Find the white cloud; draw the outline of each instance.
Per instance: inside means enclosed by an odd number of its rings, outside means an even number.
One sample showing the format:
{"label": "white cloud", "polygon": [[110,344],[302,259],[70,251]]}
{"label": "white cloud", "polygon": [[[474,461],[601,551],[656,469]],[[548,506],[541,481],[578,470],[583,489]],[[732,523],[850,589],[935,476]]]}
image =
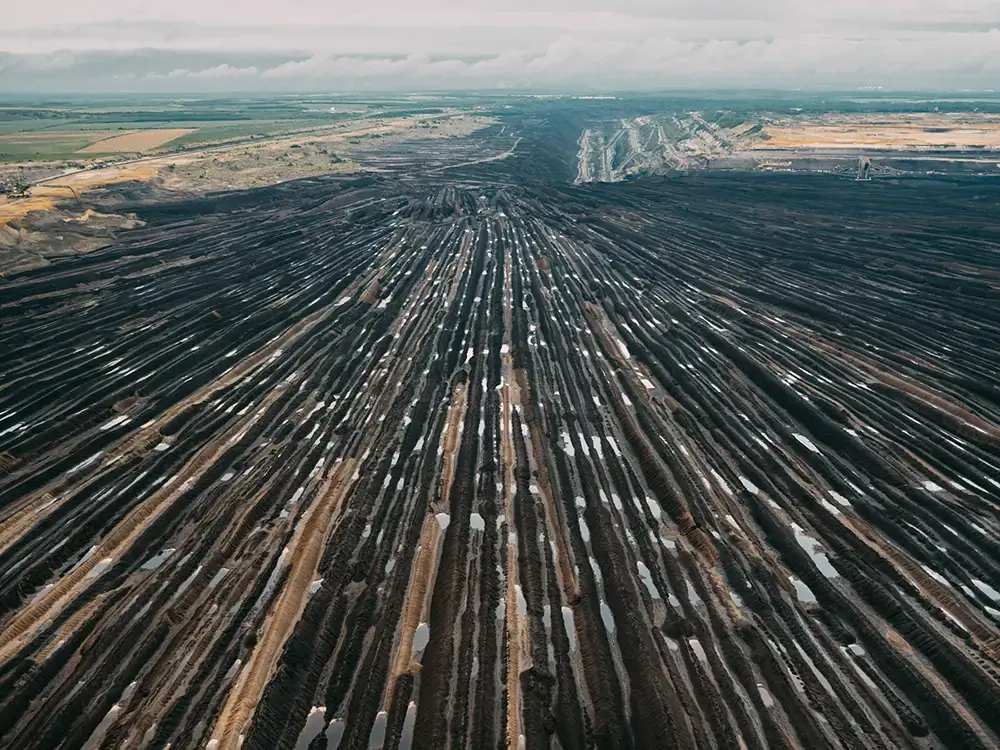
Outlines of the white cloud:
{"label": "white cloud", "polygon": [[259,71],[255,66],[241,67],[235,67],[226,63],[198,70],[183,68],[174,68],[165,74],[156,72],[147,74],[145,78],[151,80],[174,79],[221,79],[254,78],[258,77]]}
{"label": "white cloud", "polygon": [[725,19],[789,21],[850,22],[860,26],[876,23],[891,26],[903,21],[945,22],[952,21],[996,21],[1000,15],[997,0],[834,0],[826,3],[813,0],[617,0],[613,4],[603,0],[477,0],[382,0],[376,5],[359,4],[350,0],[242,0],[236,8],[230,0],[90,0],[86,4],[68,0],[51,0],[47,3],[8,3],[4,11],[4,25],[11,30],[52,26],[54,18],[67,25],[128,21],[270,28],[292,24],[307,27],[361,26],[452,27],[484,25],[489,27],[555,25],[562,27],[591,18],[590,24],[616,17],[717,20]]}
{"label": "white cloud", "polygon": [[228,64],[222,64],[213,67],[190,73],[190,77],[197,78],[239,78],[254,77],[258,75],[258,71],[256,67],[250,66],[242,68],[232,66]]}
{"label": "white cloud", "polygon": [[897,85],[912,82],[949,80],[958,85],[965,76],[970,83],[985,83],[1000,70],[1000,30],[983,33],[952,33],[913,39],[846,39],[816,35],[742,42],[730,40],[682,41],[670,37],[648,38],[638,42],[607,40],[568,35],[560,36],[538,55],[521,49],[479,60],[433,59],[423,54],[395,58],[315,55],[301,61],[291,61],[261,72],[262,79],[314,80],[375,79],[393,78],[428,85],[438,80],[453,84],[487,83],[498,76],[515,83],[550,82],[554,84],[592,83],[602,87],[616,84],[668,87],[703,84],[749,84],[826,85],[835,83]]}
{"label": "white cloud", "polygon": [[55,53],[27,58],[24,62],[25,69],[31,71],[52,71],[67,70],[72,68],[78,63],[78,56],[72,52],[68,51],[61,51]]}
{"label": "white cloud", "polygon": [[995,86],[1000,50],[1000,0],[616,0],[506,0],[501,5],[492,0],[382,0],[375,8],[339,0],[244,0],[235,24],[231,3],[212,0],[93,0],[85,5],[58,0],[45,6],[17,2],[4,12],[0,49],[14,55],[0,75],[0,88],[53,85],[89,65],[78,77],[98,87],[104,68],[109,80],[130,71],[130,55],[146,55],[139,80],[182,80],[194,86],[231,85],[242,87],[301,88],[348,83],[352,86],[490,86],[501,80],[511,86],[670,87],[692,85],[854,85],[980,87]]}

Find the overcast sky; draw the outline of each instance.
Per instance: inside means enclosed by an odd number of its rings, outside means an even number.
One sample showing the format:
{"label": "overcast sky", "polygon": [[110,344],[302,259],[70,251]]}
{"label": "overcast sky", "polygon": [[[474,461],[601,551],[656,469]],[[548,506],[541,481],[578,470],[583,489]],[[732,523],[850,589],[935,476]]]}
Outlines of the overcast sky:
{"label": "overcast sky", "polygon": [[855,87],[1000,89],[1000,0],[377,0],[370,2],[335,0],[73,0],[0,0],[0,91],[180,91],[498,88],[521,89],[666,89],[699,86]]}

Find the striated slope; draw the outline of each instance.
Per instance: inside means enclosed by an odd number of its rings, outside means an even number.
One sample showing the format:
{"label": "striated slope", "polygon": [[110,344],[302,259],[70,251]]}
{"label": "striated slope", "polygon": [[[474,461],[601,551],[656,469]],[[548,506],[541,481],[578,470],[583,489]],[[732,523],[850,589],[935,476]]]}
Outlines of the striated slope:
{"label": "striated slope", "polygon": [[981,206],[998,202],[997,188],[982,183],[874,185],[795,177],[705,177],[614,186],[461,189],[442,182],[301,183],[256,210],[146,228],[111,247],[19,276],[0,287],[0,742],[4,748],[582,748],[991,748],[1000,734],[1000,388],[1000,233]]}

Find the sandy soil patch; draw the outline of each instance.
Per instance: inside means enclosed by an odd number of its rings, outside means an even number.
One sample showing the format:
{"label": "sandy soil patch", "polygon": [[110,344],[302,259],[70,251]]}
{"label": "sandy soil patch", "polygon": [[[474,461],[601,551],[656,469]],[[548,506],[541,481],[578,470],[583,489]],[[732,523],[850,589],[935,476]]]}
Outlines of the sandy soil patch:
{"label": "sandy soil patch", "polygon": [[98,141],[85,148],[79,150],[78,153],[108,153],[139,152],[155,148],[176,139],[195,131],[197,129],[149,129],[135,131]]}
{"label": "sandy soil patch", "polygon": [[47,211],[68,200],[75,200],[76,196],[90,189],[117,183],[133,181],[146,181],[156,176],[157,170],[153,166],[143,163],[80,172],[64,176],[32,187],[28,198],[11,199],[0,196],[0,226],[17,221],[33,211]]}
{"label": "sandy soil patch", "polygon": [[977,148],[1000,149],[1000,122],[971,123],[919,122],[909,123],[781,124],[766,126],[764,131],[769,138],[754,145],[757,149],[933,149]]}
{"label": "sandy soil patch", "polygon": [[35,197],[11,200],[4,196],[0,196],[0,226],[10,222],[19,220],[32,211],[50,210],[54,205],[52,197]]}
{"label": "sandy soil patch", "polygon": [[[74,173],[31,188],[32,195],[43,194],[52,189],[58,190],[58,186],[71,186],[78,191],[84,191],[91,188],[123,182],[148,180],[156,176],[157,172],[155,164],[142,162],[144,163],[128,164]],[[64,189],[60,194],[66,194]]]}
{"label": "sandy soil patch", "polygon": [[376,159],[380,146],[407,140],[427,140],[466,135],[492,123],[487,117],[447,114],[365,122],[343,123],[336,126],[272,138],[262,142],[225,145],[193,153],[169,155],[142,162],[157,167],[165,189],[194,190],[242,189],[274,184],[289,180],[320,175],[351,173],[366,169],[363,163]]}

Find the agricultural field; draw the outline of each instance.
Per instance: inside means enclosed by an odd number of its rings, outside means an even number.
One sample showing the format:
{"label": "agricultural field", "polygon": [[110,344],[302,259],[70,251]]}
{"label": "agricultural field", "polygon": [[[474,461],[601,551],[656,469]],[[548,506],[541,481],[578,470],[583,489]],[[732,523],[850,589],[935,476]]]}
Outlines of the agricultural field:
{"label": "agricultural field", "polygon": [[[88,155],[128,154],[139,155],[151,149],[181,150],[234,141],[252,140],[313,129],[382,114],[406,116],[421,112],[433,115],[442,111],[438,106],[416,107],[408,101],[363,102],[338,99],[320,100],[315,97],[211,99],[130,97],[101,99],[27,100],[0,104],[0,164],[86,161]],[[162,135],[175,130],[187,131],[162,140]],[[123,137],[119,142],[109,142],[115,136]]]}
{"label": "agricultural field", "polygon": [[0,160],[8,162],[27,162],[48,161],[62,159],[69,160],[80,159],[79,154],[100,141],[118,136],[118,131],[110,130],[92,130],[78,129],[56,130],[45,129],[19,131],[0,134]]}
{"label": "agricultural field", "polygon": [[145,129],[111,137],[100,140],[82,149],[78,153],[89,154],[143,152],[156,148],[189,134],[197,132],[197,129]]}
{"label": "agricultural field", "polygon": [[[398,148],[411,153],[423,149],[428,156],[449,151],[439,144],[459,140],[490,127],[494,120],[471,106],[457,107],[413,106],[412,101],[367,103],[341,102],[320,122],[315,101],[298,119],[271,120],[277,113],[268,108],[257,119],[223,120],[234,115],[219,103],[216,111],[200,114],[204,120],[178,119],[173,125],[186,127],[162,128],[162,120],[133,121],[140,114],[156,117],[156,111],[140,113],[133,109],[90,113],[91,120],[32,129],[39,123],[19,113],[23,130],[0,136],[0,148],[5,140],[31,143],[31,154],[49,149],[44,156],[21,159],[0,169],[0,193],[23,190],[22,194],[0,195],[0,274],[22,270],[44,264],[48,258],[88,251],[115,236],[115,230],[142,223],[132,212],[119,212],[122,192],[130,195],[127,200],[166,201],[211,191],[255,188],[308,177],[382,170],[386,154]],[[130,121],[110,131],[98,121],[125,117]],[[102,215],[101,222],[76,222],[87,210]],[[189,106],[176,116],[188,118],[199,116],[198,109]],[[468,158],[495,157],[488,151]],[[65,160],[52,160],[57,151]]]}
{"label": "agricultural field", "polygon": [[759,147],[775,149],[814,149],[837,148],[882,150],[889,149],[909,149],[942,150],[947,149],[1000,151],[1000,117],[978,117],[924,114],[905,116],[887,116],[861,119],[828,117],[818,122],[797,122],[788,120],[769,123],[763,128],[764,140]]}

